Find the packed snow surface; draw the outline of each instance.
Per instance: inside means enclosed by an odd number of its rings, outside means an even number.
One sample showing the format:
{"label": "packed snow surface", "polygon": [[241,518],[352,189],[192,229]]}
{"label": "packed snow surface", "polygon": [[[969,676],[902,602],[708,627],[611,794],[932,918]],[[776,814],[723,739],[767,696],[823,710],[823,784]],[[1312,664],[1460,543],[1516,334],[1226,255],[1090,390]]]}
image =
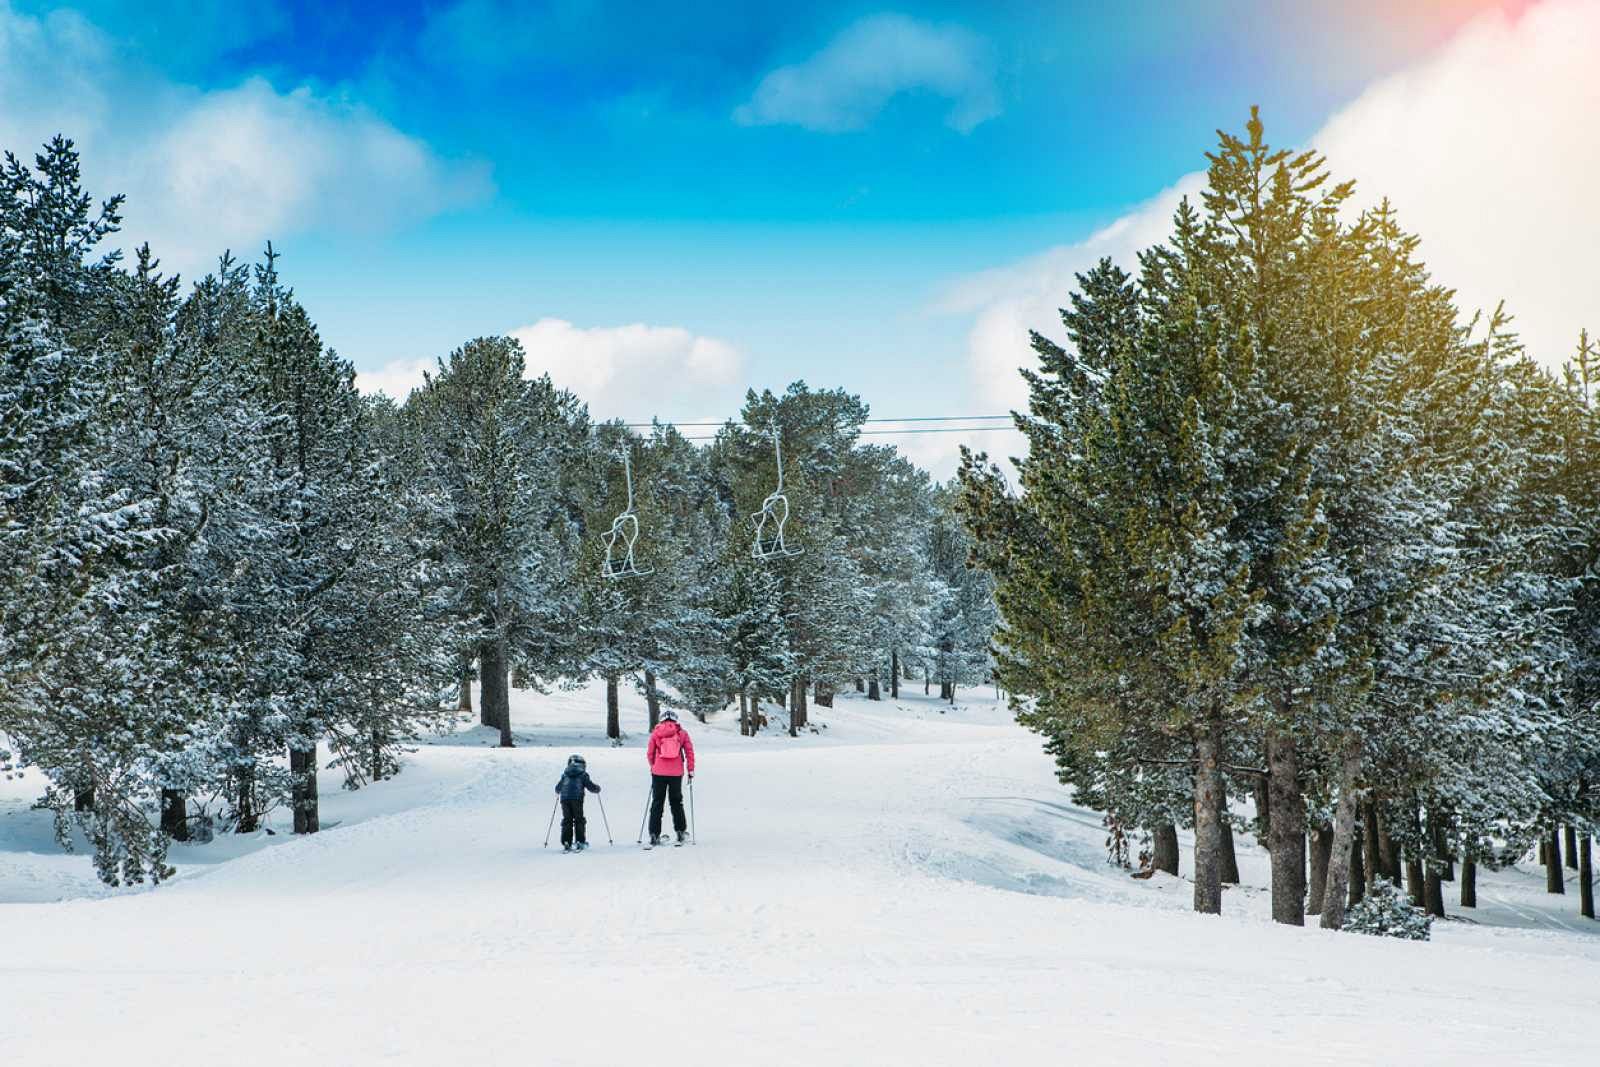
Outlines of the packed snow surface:
{"label": "packed snow surface", "polygon": [[[299,840],[283,832],[174,848],[178,877],[156,890],[109,891],[95,883],[87,856],[60,854],[42,813],[27,810],[37,779],[0,785],[0,1042],[10,1063],[230,1064],[792,1064],[1153,1063],[1592,1062],[1600,925],[1577,918],[1576,895],[1547,897],[1536,869],[1480,876],[1481,909],[1435,927],[1433,942],[1412,944],[1268,923],[1265,858],[1245,832],[1238,835],[1245,885],[1226,891],[1223,918],[1191,915],[1189,883],[1162,875],[1140,882],[1107,865],[1099,815],[1072,805],[1036,739],[980,694],[947,711],[919,694],[876,704],[851,696],[812,712],[819,733],[741,738],[731,717],[695,723],[697,844],[645,852],[636,845],[647,787],[643,702],[624,700],[626,744],[612,749],[603,737],[603,692],[513,693],[517,749],[501,750],[477,727],[422,744],[399,779],[347,793],[334,772],[322,780],[324,833]],[[600,803],[588,800],[590,852],[570,856],[542,846],[561,766],[571,751],[586,755],[617,844],[608,846]]]}

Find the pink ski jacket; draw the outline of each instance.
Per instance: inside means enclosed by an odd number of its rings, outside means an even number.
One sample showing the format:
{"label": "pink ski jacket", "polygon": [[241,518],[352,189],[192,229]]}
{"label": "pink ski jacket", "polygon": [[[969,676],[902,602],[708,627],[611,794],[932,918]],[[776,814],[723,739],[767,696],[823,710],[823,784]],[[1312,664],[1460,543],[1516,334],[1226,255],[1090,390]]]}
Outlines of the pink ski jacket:
{"label": "pink ski jacket", "polygon": [[694,749],[688,733],[680,724],[670,721],[662,721],[652,732],[648,742],[646,755],[653,774],[667,776],[683,776],[686,768],[689,774],[693,774],[695,769]]}

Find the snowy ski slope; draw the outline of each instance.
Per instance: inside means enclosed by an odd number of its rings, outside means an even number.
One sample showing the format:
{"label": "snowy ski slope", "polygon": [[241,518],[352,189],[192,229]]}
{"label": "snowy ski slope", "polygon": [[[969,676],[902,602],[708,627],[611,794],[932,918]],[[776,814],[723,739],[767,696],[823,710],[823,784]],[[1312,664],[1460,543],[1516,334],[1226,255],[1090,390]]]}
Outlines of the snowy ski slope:
{"label": "snowy ski slope", "polygon": [[[476,727],[424,745],[397,780],[349,794],[324,777],[324,834],[298,841],[284,832],[173,849],[180,876],[156,891],[111,892],[95,884],[86,855],[61,856],[40,813],[26,810],[37,781],[0,783],[0,1046],[12,1063],[230,1064],[847,1064],[1096,1063],[1130,1059],[1195,1063],[1593,1062],[1600,926],[1576,918],[1576,899],[1546,897],[1537,871],[1482,875],[1474,920],[1441,924],[1426,945],[1276,927],[1267,922],[1266,858],[1240,833],[1244,886],[1227,890],[1222,919],[1190,915],[1188,883],[1163,876],[1136,882],[1106,865],[1098,815],[1071,806],[1038,742],[981,695],[944,714],[919,694],[882,705],[844,696],[836,709],[813,708],[818,736],[741,738],[729,716],[707,727],[689,720],[699,753],[697,846],[644,852],[635,845],[646,787],[642,701],[625,697],[626,746],[606,747],[599,690],[543,696],[513,693],[518,749],[500,750]],[[586,754],[618,844],[607,847],[599,805],[589,800],[591,852],[570,856],[542,845],[559,768],[572,750]]]}

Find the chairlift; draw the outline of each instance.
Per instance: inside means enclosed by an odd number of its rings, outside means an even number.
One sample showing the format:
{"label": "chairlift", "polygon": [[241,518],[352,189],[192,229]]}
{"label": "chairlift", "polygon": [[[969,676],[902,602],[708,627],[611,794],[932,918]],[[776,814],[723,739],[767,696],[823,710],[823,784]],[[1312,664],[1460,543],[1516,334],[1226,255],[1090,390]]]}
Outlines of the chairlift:
{"label": "chairlift", "polygon": [[771,430],[777,463],[777,488],[765,498],[760,511],[750,517],[756,528],[751,552],[754,559],[764,562],[801,555],[803,550],[791,548],[785,543],[785,529],[789,514],[789,504],[784,493],[784,481],[780,434],[777,425],[773,423]]}
{"label": "chairlift", "polygon": [[644,576],[654,572],[647,569],[639,569],[635,559],[635,547],[641,530],[635,513],[629,449],[625,445],[617,450],[624,466],[627,500],[625,508],[614,520],[609,530],[601,536],[607,547],[601,573],[605,578],[614,580]]}

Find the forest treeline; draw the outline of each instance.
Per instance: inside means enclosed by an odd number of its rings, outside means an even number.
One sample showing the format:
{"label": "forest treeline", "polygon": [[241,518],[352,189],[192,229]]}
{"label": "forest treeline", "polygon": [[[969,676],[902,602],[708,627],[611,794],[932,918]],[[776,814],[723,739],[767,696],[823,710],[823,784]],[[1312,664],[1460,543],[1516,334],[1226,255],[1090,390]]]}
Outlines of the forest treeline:
{"label": "forest treeline", "polygon": [[[867,407],[842,390],[749,393],[743,411],[701,447],[665,424],[641,434],[619,422],[594,422],[579,398],[526,371],[527,354],[509,337],[479,337],[448,354],[404,402],[363,394],[280,275],[276,252],[247,267],[224,254],[213,272],[186,289],[142,246],[128,263],[105,247],[120,223],[121,198],[97,203],[82,187],[76,148],[57,137],[29,164],[8,154],[0,180],[0,771],[39,771],[63,846],[81,829],[108,884],[166,878],[168,843],[222,831],[255,832],[271,809],[288,806],[297,834],[318,830],[318,764],[341,768],[351,788],[395,774],[408,740],[457,720],[476,684],[481,721],[512,745],[508,690],[607,681],[609,737],[620,738],[618,688],[639,685],[653,721],[664,703],[701,716],[737,708],[743,733],[756,733],[772,715],[794,733],[807,728],[807,708],[845,686],[894,692],[910,677],[946,695],[989,678],[993,583],[969,564],[971,544],[949,492],[891,449],[859,443]],[[780,443],[788,514],[782,552],[754,552],[755,515],[776,486]],[[629,576],[614,577],[627,545],[603,537],[630,504],[638,529]]]}
{"label": "forest treeline", "polygon": [[1219,912],[1224,882],[1235,881],[1229,800],[1254,800],[1254,831],[1270,851],[1273,918],[1298,925],[1310,911],[1331,929],[1379,878],[1406,884],[1416,904],[1443,916],[1445,881],[1459,880],[1462,906],[1474,906],[1477,868],[1511,863],[1539,842],[1552,892],[1564,888],[1563,864],[1578,866],[1583,915],[1593,916],[1590,835],[1600,814],[1600,577],[1600,424],[1593,401],[1600,356],[1585,334],[1562,376],[1548,373],[1521,348],[1504,313],[1464,320],[1387,203],[1357,212],[1351,183],[1334,183],[1319,155],[1270,147],[1254,112],[1243,135],[1221,134],[1199,202],[1183,202],[1166,241],[1141,253],[1133,275],[1106,260],[1082,276],[1062,313],[1068,347],[1036,334],[1019,493],[980,455],[965,456],[960,483],[980,562],[997,578],[999,675],[1024,722],[1041,733],[1080,802],[1109,811],[1113,843],[1142,832],[1147,865],[1178,873],[1177,827],[1195,830],[1194,909]]}

